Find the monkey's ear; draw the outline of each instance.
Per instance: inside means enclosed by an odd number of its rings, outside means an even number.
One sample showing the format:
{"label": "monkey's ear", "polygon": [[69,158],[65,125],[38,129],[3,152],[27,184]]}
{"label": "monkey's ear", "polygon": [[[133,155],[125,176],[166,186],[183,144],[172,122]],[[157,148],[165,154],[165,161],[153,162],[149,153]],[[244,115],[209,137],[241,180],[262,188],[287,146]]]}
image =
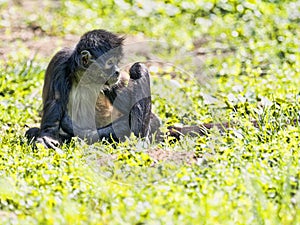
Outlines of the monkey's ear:
{"label": "monkey's ear", "polygon": [[88,67],[91,57],[92,57],[89,51],[88,50],[85,50],[81,51],[81,58],[82,66],[87,67]]}

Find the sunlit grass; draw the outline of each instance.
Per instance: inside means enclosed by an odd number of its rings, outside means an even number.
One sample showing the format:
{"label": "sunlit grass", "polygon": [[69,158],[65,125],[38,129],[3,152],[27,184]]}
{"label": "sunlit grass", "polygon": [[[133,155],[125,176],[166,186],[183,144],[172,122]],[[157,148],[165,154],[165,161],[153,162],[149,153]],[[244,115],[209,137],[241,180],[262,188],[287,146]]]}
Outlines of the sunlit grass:
{"label": "sunlit grass", "polygon": [[[64,145],[61,150],[46,149],[41,146],[34,148],[26,143],[24,136],[26,128],[38,125],[40,121],[41,93],[46,59],[37,55],[33,58],[25,41],[20,43],[18,52],[8,52],[6,60],[1,60],[0,83],[0,224],[7,224],[296,224],[300,224],[299,158],[299,83],[300,77],[299,28],[300,1],[173,1],[149,3],[142,1],[129,3],[125,1],[63,1],[55,5],[50,3],[34,16],[19,5],[10,5],[8,1],[2,1],[0,10],[5,12],[0,27],[9,36],[13,34],[11,14],[15,11],[26,18],[15,23],[27,27],[37,27],[45,35],[61,38],[70,33],[80,36],[85,31],[96,28],[103,28],[112,31],[167,42],[162,54],[166,63],[172,59],[175,67],[152,67],[153,110],[161,117],[163,124],[162,130],[166,130],[166,126],[173,123],[194,124],[229,121],[235,125],[222,134],[215,128],[206,136],[192,138],[187,136],[177,143],[147,143],[132,137],[123,143],[112,145],[97,143],[91,146],[74,139],[70,145]],[[253,126],[252,120],[258,121],[258,128]],[[176,58],[177,52],[185,52]],[[198,64],[190,60],[190,55]]]}

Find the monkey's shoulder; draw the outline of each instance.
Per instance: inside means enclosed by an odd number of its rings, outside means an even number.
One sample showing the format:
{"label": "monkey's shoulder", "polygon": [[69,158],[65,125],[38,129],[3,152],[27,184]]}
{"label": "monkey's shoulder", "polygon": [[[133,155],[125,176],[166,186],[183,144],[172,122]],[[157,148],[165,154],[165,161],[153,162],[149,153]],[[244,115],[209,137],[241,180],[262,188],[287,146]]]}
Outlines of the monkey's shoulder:
{"label": "monkey's shoulder", "polygon": [[52,58],[49,64],[48,65],[46,72],[46,77],[54,77],[53,73],[57,73],[61,74],[64,69],[68,66],[68,62],[72,54],[73,50],[70,48],[63,48],[63,49],[57,52]]}
{"label": "monkey's shoulder", "polygon": [[69,59],[73,52],[73,49],[69,48],[64,48],[62,49],[55,54],[52,58],[50,62],[50,64],[53,63],[57,64],[58,63],[60,64],[65,62]]}

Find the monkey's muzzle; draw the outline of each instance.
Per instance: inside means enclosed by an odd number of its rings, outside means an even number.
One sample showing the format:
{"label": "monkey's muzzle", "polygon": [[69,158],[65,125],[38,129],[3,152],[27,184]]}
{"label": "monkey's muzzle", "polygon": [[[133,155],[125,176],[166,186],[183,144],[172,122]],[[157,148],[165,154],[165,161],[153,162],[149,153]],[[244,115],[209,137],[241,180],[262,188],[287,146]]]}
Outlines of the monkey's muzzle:
{"label": "monkey's muzzle", "polygon": [[109,77],[109,79],[105,82],[105,86],[106,85],[110,86],[116,84],[118,82],[119,78],[119,76],[117,75],[113,75]]}

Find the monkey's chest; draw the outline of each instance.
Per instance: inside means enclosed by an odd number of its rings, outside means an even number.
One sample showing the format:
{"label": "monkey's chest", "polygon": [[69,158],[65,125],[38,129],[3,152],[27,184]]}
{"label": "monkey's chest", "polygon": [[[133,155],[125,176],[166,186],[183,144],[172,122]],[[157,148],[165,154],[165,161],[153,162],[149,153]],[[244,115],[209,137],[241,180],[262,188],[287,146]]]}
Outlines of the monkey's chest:
{"label": "monkey's chest", "polygon": [[100,94],[97,99],[97,101],[95,107],[95,116],[96,126],[98,127],[102,127],[107,125],[119,118],[120,118],[122,114],[114,107],[106,96],[102,94]]}
{"label": "monkey's chest", "polygon": [[107,125],[119,118],[122,114],[115,108],[113,106],[105,95],[100,92],[96,90],[88,89],[89,90],[83,89],[79,90],[78,88],[76,89],[72,89],[69,96],[68,109],[68,113],[72,119],[73,123],[74,123],[79,127],[83,129],[93,129],[102,127]]}

